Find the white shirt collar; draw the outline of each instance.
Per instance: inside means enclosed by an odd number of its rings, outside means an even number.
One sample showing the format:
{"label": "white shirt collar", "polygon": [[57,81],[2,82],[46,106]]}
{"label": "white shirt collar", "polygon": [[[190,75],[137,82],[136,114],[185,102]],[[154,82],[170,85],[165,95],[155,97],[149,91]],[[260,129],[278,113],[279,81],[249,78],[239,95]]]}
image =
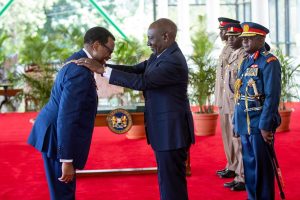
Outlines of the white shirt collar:
{"label": "white shirt collar", "polygon": [[81,49],[87,54],[87,57],[92,59],[92,57],[89,53],[85,48]]}
{"label": "white shirt collar", "polygon": [[157,54],[157,58],[163,54],[166,50],[166,49],[158,55]]}

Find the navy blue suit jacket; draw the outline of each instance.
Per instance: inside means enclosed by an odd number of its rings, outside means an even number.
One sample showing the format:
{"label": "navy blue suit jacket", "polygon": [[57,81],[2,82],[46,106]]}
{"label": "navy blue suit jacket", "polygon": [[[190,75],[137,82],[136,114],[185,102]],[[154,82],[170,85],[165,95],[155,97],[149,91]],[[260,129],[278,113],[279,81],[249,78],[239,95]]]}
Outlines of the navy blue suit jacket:
{"label": "navy blue suit jacket", "polygon": [[167,49],[157,58],[153,53],[148,60],[133,66],[115,65],[108,65],[113,68],[109,82],[112,84],[121,86],[137,90],[143,91],[145,99],[145,124],[148,142],[155,151],[162,151],[171,150],[188,147],[194,142],[194,130],[193,121],[187,94],[188,76],[188,69],[186,61],[176,42]]}
{"label": "navy blue suit jacket", "polygon": [[[97,96],[93,73],[88,69],[82,66],[78,66],[74,63],[70,63],[65,66],[58,72],[51,94],[49,101],[40,112],[35,122],[27,142],[43,153],[47,153],[48,157],[56,159],[73,159],[73,164],[75,168],[80,169],[84,167],[88,156],[94,125],[95,116],[97,111]],[[83,50],[73,54],[68,60],[81,58],[87,56]]]}

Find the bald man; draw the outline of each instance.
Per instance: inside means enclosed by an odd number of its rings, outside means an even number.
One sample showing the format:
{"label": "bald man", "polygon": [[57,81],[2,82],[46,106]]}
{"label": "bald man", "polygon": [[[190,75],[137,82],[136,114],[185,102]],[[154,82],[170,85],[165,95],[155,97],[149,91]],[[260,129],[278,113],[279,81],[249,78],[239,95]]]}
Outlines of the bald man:
{"label": "bald man", "polygon": [[[180,49],[175,41],[177,30],[175,23],[168,19],[163,18],[154,22],[149,26],[148,33],[148,45],[153,52],[149,59],[134,66],[114,65],[106,65],[109,67],[104,75],[109,79],[108,83],[137,90],[143,91],[145,99],[145,124],[148,144],[150,144],[154,150],[158,169],[158,178],[161,200],[188,200],[186,176],[186,162],[189,148],[194,141],[194,127],[187,94],[188,76],[188,70],[187,63]],[[79,63],[88,67],[97,73],[96,64],[89,60],[87,64],[83,58]]]}

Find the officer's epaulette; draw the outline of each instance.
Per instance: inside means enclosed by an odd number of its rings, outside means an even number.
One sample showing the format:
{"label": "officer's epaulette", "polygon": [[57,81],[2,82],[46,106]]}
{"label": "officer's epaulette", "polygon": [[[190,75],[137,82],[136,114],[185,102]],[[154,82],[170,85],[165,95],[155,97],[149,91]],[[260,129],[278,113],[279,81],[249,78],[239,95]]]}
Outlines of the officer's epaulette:
{"label": "officer's epaulette", "polygon": [[269,63],[278,59],[274,56],[272,56],[268,58],[266,62]]}

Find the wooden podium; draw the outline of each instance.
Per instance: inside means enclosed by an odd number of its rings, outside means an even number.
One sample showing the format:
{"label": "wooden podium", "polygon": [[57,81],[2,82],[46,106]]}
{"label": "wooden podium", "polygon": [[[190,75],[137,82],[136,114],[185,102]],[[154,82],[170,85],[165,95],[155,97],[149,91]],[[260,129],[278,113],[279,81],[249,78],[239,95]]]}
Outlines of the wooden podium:
{"label": "wooden podium", "polygon": [[[157,173],[157,167],[147,167],[143,168],[130,168],[110,169],[104,169],[84,170],[76,170],[76,176],[78,177],[87,176],[110,175],[131,174],[150,174]],[[143,111],[139,112],[133,111],[132,113],[129,109],[130,115],[131,113],[132,121],[133,125],[143,125],[144,123],[144,115]],[[99,127],[108,126],[106,119],[108,113],[102,113],[96,115],[95,124],[95,126],[101,126]],[[188,152],[188,159],[186,163],[187,168],[186,169],[187,176],[191,175],[190,159],[190,155]]]}

